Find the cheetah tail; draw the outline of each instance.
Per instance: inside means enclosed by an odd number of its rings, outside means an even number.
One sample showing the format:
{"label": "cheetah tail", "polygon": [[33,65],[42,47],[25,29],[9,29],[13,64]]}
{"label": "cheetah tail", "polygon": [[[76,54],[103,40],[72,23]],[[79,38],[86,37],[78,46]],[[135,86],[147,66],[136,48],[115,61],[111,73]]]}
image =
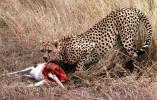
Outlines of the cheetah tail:
{"label": "cheetah tail", "polygon": [[144,53],[149,47],[151,41],[152,33],[152,27],[149,20],[147,16],[139,10],[135,8],[134,9],[135,11],[138,15],[140,19],[143,23],[147,31],[147,35],[146,33],[145,38],[144,45],[141,49],[137,50],[137,54],[140,55]]}

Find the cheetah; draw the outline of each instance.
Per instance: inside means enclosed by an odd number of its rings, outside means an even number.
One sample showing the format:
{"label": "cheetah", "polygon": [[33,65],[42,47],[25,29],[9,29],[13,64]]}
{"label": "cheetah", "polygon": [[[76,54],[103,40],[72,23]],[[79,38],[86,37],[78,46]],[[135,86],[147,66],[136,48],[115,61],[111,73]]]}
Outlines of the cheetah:
{"label": "cheetah", "polygon": [[[45,61],[62,61],[67,64],[74,65],[76,65],[77,70],[83,70],[87,64],[98,62],[104,55],[106,52],[117,45],[118,37],[120,37],[120,42],[121,40],[122,45],[127,52],[129,56],[133,59],[137,58],[139,56],[145,52],[149,47],[151,39],[152,33],[152,28],[150,23],[146,15],[139,10],[135,8],[123,8],[121,9],[117,9],[108,14],[108,15],[96,24],[91,28],[89,28],[86,32],[76,35],[69,37],[64,38],[54,42],[43,43],[41,46],[41,51],[45,53],[44,54],[43,59],[45,59]],[[145,36],[145,40],[142,48],[138,49],[137,48],[135,44],[135,39],[139,29],[140,23],[141,21],[144,25],[146,29],[147,33]]]}

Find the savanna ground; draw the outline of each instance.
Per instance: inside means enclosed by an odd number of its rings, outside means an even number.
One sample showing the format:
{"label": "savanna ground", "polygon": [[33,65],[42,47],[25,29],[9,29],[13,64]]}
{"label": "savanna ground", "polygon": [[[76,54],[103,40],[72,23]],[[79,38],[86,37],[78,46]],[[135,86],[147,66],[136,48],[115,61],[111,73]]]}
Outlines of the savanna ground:
{"label": "savanna ground", "polygon": [[[145,58],[140,61],[140,68],[143,73],[139,75],[135,73],[133,74],[127,73],[122,66],[127,58],[127,56],[118,49],[110,50],[105,57],[99,63],[92,65],[90,69],[83,73],[78,73],[75,77],[69,76],[69,81],[64,84],[67,90],[62,90],[57,86],[49,87],[51,86],[46,86],[35,88],[30,88],[24,87],[28,84],[32,83],[32,80],[25,78],[20,74],[12,76],[0,76],[0,100],[38,100],[53,100],[57,99],[74,100],[98,100],[157,100],[157,83],[156,71],[157,64],[156,41],[157,13],[157,0],[0,0],[0,75],[7,73],[7,72],[19,70],[37,63],[43,62],[41,54],[39,50],[39,45],[41,41],[45,41],[54,40],[61,38],[64,36],[82,33],[92,26],[104,17],[113,10],[117,8],[130,7],[134,7],[138,8],[146,14],[149,18],[152,25],[153,31],[153,38],[151,47]],[[144,28],[141,26],[137,40],[137,44],[140,48],[143,40],[143,36],[145,32]],[[121,58],[126,58],[122,60]]]}

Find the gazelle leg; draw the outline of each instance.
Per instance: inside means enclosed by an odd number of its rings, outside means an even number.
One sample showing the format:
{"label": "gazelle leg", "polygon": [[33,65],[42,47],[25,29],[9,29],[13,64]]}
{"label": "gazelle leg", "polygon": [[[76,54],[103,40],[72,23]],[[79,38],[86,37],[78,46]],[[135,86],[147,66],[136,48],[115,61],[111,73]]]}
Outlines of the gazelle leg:
{"label": "gazelle leg", "polygon": [[35,78],[33,76],[26,74],[22,75],[29,78]]}
{"label": "gazelle leg", "polygon": [[38,82],[37,83],[28,85],[27,87],[37,87],[42,85],[47,82],[46,80],[42,80]]}
{"label": "gazelle leg", "polygon": [[26,72],[30,70],[34,69],[34,67],[30,67],[26,68],[22,70],[13,72],[7,73],[7,75],[11,75],[23,72]]}
{"label": "gazelle leg", "polygon": [[35,87],[40,86],[47,82],[46,80],[41,80],[43,81],[40,81],[34,84]]}

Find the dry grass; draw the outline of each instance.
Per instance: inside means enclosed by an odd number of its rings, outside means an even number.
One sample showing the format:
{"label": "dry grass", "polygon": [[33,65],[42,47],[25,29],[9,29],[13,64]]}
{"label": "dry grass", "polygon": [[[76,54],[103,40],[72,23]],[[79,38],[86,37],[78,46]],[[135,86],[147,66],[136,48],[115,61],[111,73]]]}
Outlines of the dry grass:
{"label": "dry grass", "polygon": [[[153,38],[152,45],[150,51],[147,55],[146,60],[144,60],[140,63],[143,74],[137,80],[137,74],[130,74],[125,71],[122,66],[126,59],[121,60],[125,55],[121,54],[118,50],[113,50],[108,53],[98,64],[92,65],[91,69],[86,72],[82,73],[78,73],[74,76],[71,76],[69,82],[65,83],[67,90],[61,90],[57,85],[52,88],[47,86],[36,88],[25,88],[26,84],[32,83],[32,81],[18,75],[10,77],[0,77],[0,89],[1,87],[0,95],[0,99],[4,100],[31,99],[35,100],[39,99],[43,100],[52,99],[62,99],[66,100],[73,99],[85,99],[89,100],[94,99],[103,100],[101,99],[110,100],[156,100],[157,96],[156,70],[157,64],[156,60],[157,60],[156,30],[157,24],[157,0],[1,0],[0,3],[0,69],[0,73],[2,74],[7,72],[21,69],[36,63],[42,62],[42,58],[38,48],[39,48],[39,41],[52,40],[61,38],[69,34],[78,34],[83,32],[89,28],[113,10],[117,8],[128,7],[134,7],[138,8],[144,12],[149,18],[153,27]],[[139,38],[137,44],[140,45],[143,38],[144,31],[141,27]],[[109,67],[113,67],[115,68],[107,72],[106,68]]]}

